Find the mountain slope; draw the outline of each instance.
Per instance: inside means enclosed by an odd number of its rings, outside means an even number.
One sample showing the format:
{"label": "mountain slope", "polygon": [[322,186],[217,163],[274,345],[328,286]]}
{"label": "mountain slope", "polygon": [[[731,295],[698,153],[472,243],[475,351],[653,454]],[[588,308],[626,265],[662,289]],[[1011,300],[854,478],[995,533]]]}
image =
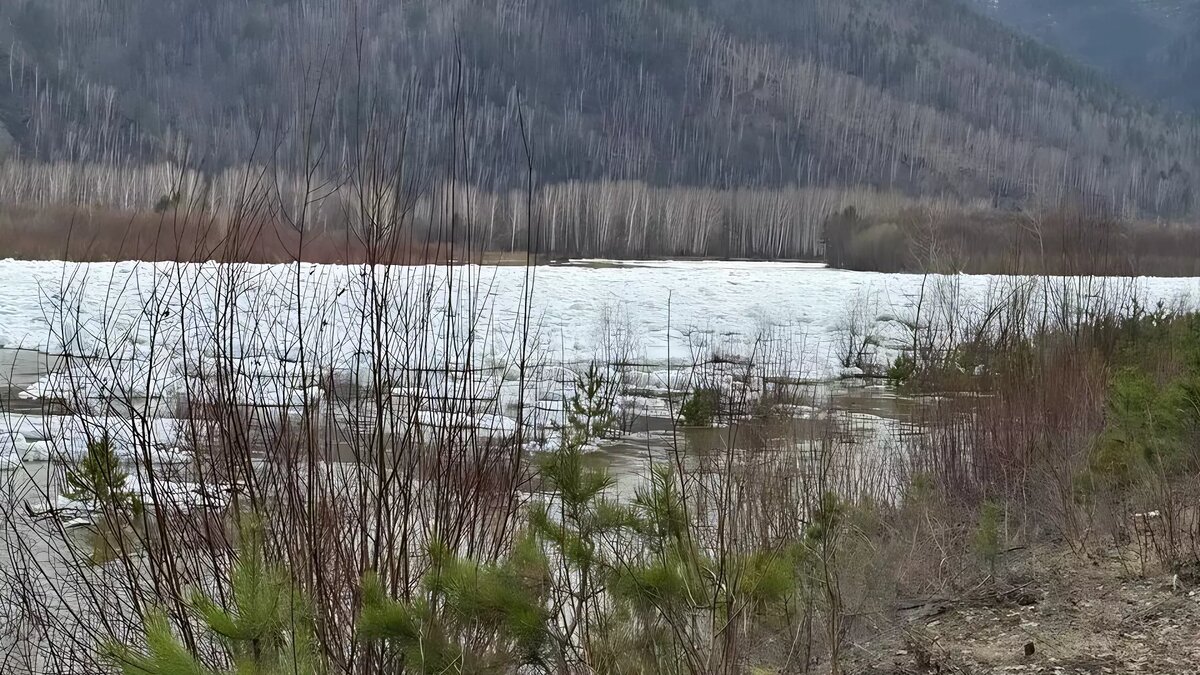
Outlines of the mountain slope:
{"label": "mountain slope", "polygon": [[1109,75],[1127,89],[1182,109],[1196,110],[1200,103],[1200,0],[976,0],[988,13]]}
{"label": "mountain slope", "polygon": [[[348,156],[368,116],[403,117],[410,131],[408,153],[434,159],[453,138],[466,141],[473,181],[500,186],[518,185],[523,174],[518,115],[526,116],[542,180],[636,179],[656,184],[729,187],[858,185],[1009,205],[1083,198],[1129,213],[1181,216],[1193,213],[1200,143],[1193,122],[1150,112],[1065,58],[952,0],[411,0],[76,0],[11,0],[0,6],[0,43],[11,47],[9,102],[20,101],[21,112],[6,119],[25,157],[94,161],[177,156],[184,145],[208,167],[246,162],[252,148],[295,163],[315,137],[329,142],[332,153]],[[311,135],[297,133],[314,98],[325,96]]]}

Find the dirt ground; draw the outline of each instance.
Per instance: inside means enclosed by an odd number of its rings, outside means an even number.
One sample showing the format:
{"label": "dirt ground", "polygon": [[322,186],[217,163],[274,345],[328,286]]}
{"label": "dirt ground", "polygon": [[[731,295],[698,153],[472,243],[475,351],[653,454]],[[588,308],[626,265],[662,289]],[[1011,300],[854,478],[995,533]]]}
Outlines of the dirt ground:
{"label": "dirt ground", "polygon": [[1200,673],[1200,573],[1143,571],[1133,555],[1109,551],[1087,555],[1050,545],[1010,553],[995,578],[958,597],[925,598],[899,603],[895,615],[884,620],[877,637],[852,646],[845,672],[876,675],[931,673]]}

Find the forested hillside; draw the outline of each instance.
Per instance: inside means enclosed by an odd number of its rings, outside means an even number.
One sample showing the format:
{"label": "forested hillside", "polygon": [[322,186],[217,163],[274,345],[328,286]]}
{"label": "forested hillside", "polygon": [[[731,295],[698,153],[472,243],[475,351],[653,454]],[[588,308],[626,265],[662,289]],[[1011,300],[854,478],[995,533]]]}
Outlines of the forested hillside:
{"label": "forested hillside", "polygon": [[1194,111],[1200,106],[1200,0],[976,0],[994,16],[1108,75],[1128,90],[1177,108]]}
{"label": "forested hillside", "polygon": [[[0,120],[11,137],[9,160],[123,165],[182,159],[208,173],[264,158],[295,169],[319,141],[327,157],[350,158],[366,127],[384,118],[404,121],[407,155],[432,165],[450,146],[465,148],[464,179],[485,190],[507,191],[524,183],[525,166],[518,114],[530,132],[539,183],[578,181],[592,187],[559,194],[599,194],[598,185],[625,180],[659,190],[785,191],[850,188],[1011,208],[1085,200],[1126,216],[1187,217],[1197,209],[1194,185],[1200,165],[1200,136],[1191,120],[1152,112],[1067,59],[987,18],[961,0],[406,0],[6,0],[0,7]],[[809,231],[754,251],[739,243],[741,253],[812,255],[820,222],[797,223],[784,207],[785,226]],[[151,201],[164,191],[159,183],[123,193]],[[846,201],[835,199],[803,217],[819,220]],[[25,182],[32,199],[49,199]]]}

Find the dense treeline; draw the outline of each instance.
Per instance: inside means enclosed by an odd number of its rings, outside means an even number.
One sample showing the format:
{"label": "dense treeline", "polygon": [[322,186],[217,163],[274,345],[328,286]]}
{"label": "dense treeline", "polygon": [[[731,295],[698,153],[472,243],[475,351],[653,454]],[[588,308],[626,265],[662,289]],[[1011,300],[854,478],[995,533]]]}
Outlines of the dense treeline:
{"label": "dense treeline", "polygon": [[[579,256],[644,257],[731,257],[777,259],[821,259],[836,267],[865,270],[1048,274],[1161,275],[1200,275],[1200,232],[1182,225],[1123,218],[1094,202],[1074,202],[1052,209],[1000,210],[985,200],[916,199],[898,192],[869,189],[800,187],[727,189],[652,185],[645,182],[596,180],[553,183],[526,189],[490,189],[460,181],[443,181],[399,198],[389,195],[368,207],[399,210],[411,245],[394,259],[411,263],[460,257],[447,247],[434,255],[409,255],[429,243],[468,244],[495,259],[532,252],[544,258]],[[262,262],[279,262],[297,258],[317,262],[352,262],[362,259],[362,244],[370,239],[359,198],[380,188],[360,189],[341,177],[315,178],[315,191],[299,177],[278,176],[265,166],[240,167],[209,174],[167,163],[117,167],[100,164],[10,162],[0,162],[0,233],[5,255],[24,258],[111,259],[229,259],[223,240],[236,213],[250,203],[269,203],[264,222],[274,235],[257,237],[252,248],[238,248],[235,255]],[[306,221],[303,237],[288,220],[304,209]]]}
{"label": "dense treeline", "polygon": [[1077,204],[1044,212],[1003,213],[987,210],[945,209],[939,212],[923,208],[906,208],[886,215],[864,213],[851,206],[831,215],[825,225],[826,260],[834,267],[869,271],[1054,275],[1200,276],[1200,233],[1196,229],[1157,223],[1124,221],[1108,213]]}
{"label": "dense treeline", "polygon": [[[428,239],[450,243],[470,232],[473,244],[494,252],[522,252],[530,249],[548,256],[715,256],[818,259],[824,255],[824,224],[832,216],[851,206],[871,217],[884,218],[918,206],[936,214],[964,209],[963,203],[947,200],[916,200],[899,193],[865,189],[799,187],[724,189],[679,186],[659,187],[640,181],[597,181],[551,183],[527,193],[526,189],[490,190],[462,182],[432,184],[403,200],[404,219],[414,243]],[[279,180],[264,167],[237,168],[210,175],[167,163],[121,167],[63,162],[46,164],[11,161],[0,163],[0,229],[7,255],[36,258],[118,259],[125,257],[201,257],[212,250],[195,239],[199,221],[210,223],[206,236],[214,246],[238,206],[267,194],[281,231],[287,216],[307,205],[308,251],[298,250],[295,238],[263,237],[253,257],[259,261],[285,260],[292,255],[323,262],[354,261],[357,242],[364,240],[358,190],[333,177],[316,182],[343,185],[311,194],[300,179]],[[77,231],[76,248],[63,249],[65,229]],[[453,218],[438,218],[439,213],[453,213]]]}
{"label": "dense treeline", "polygon": [[[379,114],[402,118],[409,129],[403,153],[416,163],[439,167],[448,138],[462,139],[464,180],[499,192],[523,185],[521,117],[525,117],[540,183],[611,181],[730,190],[856,186],[957,200],[986,199],[996,205],[1051,204],[1070,198],[1096,199],[1118,214],[1193,215],[1199,139],[1194,123],[1151,113],[1103,84],[1094,75],[951,0],[828,0],[794,3],[777,0],[589,0],[585,2],[313,0],[283,3],[182,0],[13,0],[0,7],[0,121],[11,141],[0,145],[24,159],[109,164],[190,159],[209,174],[264,158],[297,171],[315,153],[352,162],[361,131]],[[788,232],[783,246],[798,254],[813,241],[811,233]],[[730,246],[759,255],[779,248],[779,234],[767,234],[768,243]]]}

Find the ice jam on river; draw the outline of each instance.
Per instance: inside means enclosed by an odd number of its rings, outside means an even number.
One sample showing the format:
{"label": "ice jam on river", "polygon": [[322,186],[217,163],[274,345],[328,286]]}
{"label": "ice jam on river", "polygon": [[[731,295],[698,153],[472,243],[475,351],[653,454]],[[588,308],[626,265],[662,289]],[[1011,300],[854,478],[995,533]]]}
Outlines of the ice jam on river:
{"label": "ice jam on river", "polygon": [[[1089,278],[857,273],[801,263],[584,261],[558,266],[392,266],[185,264],[124,262],[87,264],[12,260],[0,262],[0,348],[33,350],[57,358],[14,392],[22,401],[67,401],[73,420],[9,412],[4,421],[8,432],[0,463],[11,466],[51,455],[44,443],[58,441],[68,457],[84,453],[85,439],[103,433],[126,454],[150,446],[164,464],[176,460],[179,410],[213,396],[249,406],[296,410],[349,390],[386,390],[389,397],[419,400],[414,420],[444,416],[447,401],[487,402],[466,412],[467,423],[488,433],[511,434],[531,411],[543,415],[534,426],[552,425],[580,372],[592,363],[641,394],[686,389],[698,364],[730,363],[746,369],[740,385],[761,388],[763,379],[806,381],[878,374],[911,344],[915,325],[949,343],[969,338],[956,323],[973,316],[972,331],[1011,321],[1081,321],[1100,312],[1136,312],[1159,306],[1194,307],[1200,280],[1192,278]],[[126,429],[129,406],[147,413],[140,430]],[[717,385],[733,386],[728,372]]]}

